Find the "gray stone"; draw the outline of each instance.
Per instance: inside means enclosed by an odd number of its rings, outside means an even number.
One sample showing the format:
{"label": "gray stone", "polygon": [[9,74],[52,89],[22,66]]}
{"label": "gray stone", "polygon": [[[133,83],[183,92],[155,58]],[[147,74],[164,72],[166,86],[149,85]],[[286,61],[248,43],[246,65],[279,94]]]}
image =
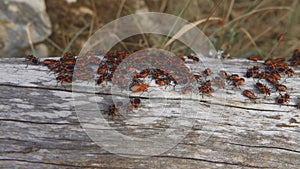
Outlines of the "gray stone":
{"label": "gray stone", "polygon": [[34,0],[36,1],[28,0],[4,0],[0,2],[0,57],[15,57],[19,56],[24,55],[23,49],[30,46],[30,40],[33,44],[45,40],[51,33],[51,25],[50,20],[47,14],[44,0]]}

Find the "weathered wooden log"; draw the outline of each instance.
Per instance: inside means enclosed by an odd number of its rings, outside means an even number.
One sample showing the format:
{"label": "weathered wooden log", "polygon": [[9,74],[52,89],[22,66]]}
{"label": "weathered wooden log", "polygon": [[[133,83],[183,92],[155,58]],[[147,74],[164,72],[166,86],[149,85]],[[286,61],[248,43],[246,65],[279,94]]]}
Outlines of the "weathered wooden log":
{"label": "weathered wooden log", "polygon": [[[293,76],[286,79],[285,85],[289,88],[288,92],[292,96],[289,103],[279,106],[274,99],[280,94],[273,89],[271,95],[264,98],[264,94],[258,94],[258,98],[255,102],[248,99],[241,94],[244,89],[254,89],[255,80],[246,78],[246,83],[239,88],[229,85],[224,89],[216,89],[212,96],[197,94],[185,95],[162,87],[158,89],[150,86],[149,91],[135,94],[142,97],[142,106],[136,110],[119,117],[109,118],[103,113],[100,117],[106,120],[109,127],[98,123],[98,117],[93,116],[94,108],[98,111],[105,112],[111,103],[111,99],[126,98],[126,93],[111,93],[110,87],[96,87],[95,94],[91,91],[81,90],[86,88],[75,87],[65,83],[65,87],[57,84],[54,74],[50,73],[46,67],[39,65],[30,65],[26,68],[26,63],[19,59],[0,59],[0,122],[1,126],[0,163],[1,168],[300,168],[300,110],[296,108],[300,94],[300,69],[296,68]],[[109,150],[110,146],[116,146],[115,140],[110,140],[112,145],[102,147],[98,145],[96,136],[98,131],[106,134],[114,130],[124,135],[146,139],[144,149],[153,153],[159,152],[160,147],[146,147],[152,143],[147,142],[146,138],[164,132],[168,127],[176,132],[187,129],[183,136],[175,146],[161,153],[150,156],[144,156],[138,152],[124,151],[118,155]],[[243,77],[247,68],[258,64],[245,60],[222,60],[223,68],[229,73],[236,73]],[[188,119],[186,125],[172,125],[173,120],[180,116]],[[93,105],[79,109],[73,105],[91,104]],[[159,138],[161,142],[168,143],[169,137]],[[136,146],[140,149],[143,145],[141,141]],[[88,131],[94,129],[98,129],[94,134]],[[81,111],[86,113],[86,117],[80,113]],[[87,103],[81,100],[84,96]],[[106,136],[111,139],[118,139],[112,137]],[[212,59],[209,63],[215,63]],[[207,67],[213,67],[208,63]],[[93,108],[89,110],[84,108]]]}

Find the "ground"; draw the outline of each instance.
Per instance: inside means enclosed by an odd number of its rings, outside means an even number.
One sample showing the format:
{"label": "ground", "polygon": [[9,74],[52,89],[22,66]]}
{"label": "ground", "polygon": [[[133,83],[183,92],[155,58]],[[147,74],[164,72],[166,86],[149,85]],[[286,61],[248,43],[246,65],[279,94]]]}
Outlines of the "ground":
{"label": "ground", "polygon": [[[73,53],[77,54],[89,37],[94,32],[102,26],[119,17],[134,13],[137,11],[149,11],[170,13],[176,15],[193,22],[208,18],[215,17],[222,19],[222,21],[209,21],[198,26],[211,40],[214,45],[217,49],[223,49],[233,57],[246,57],[250,55],[258,55],[261,57],[275,56],[282,57],[290,57],[293,50],[300,47],[300,31],[299,26],[300,8],[300,4],[298,0],[290,1],[231,1],[227,0],[221,1],[187,1],[166,0],[159,1],[155,0],[144,0],[140,1],[126,0],[103,0],[99,1],[95,0],[78,0],[73,3],[68,3],[64,0],[46,0],[46,6],[53,28],[53,32],[49,39],[43,42],[48,46],[50,56],[56,56],[60,55],[68,45],[73,37],[75,36],[75,40],[70,49]],[[125,40],[126,47],[130,50],[146,47],[142,36],[136,36]],[[150,46],[160,46],[161,40],[153,40],[152,35],[145,35]],[[75,35],[87,25],[90,25],[78,36]],[[190,50],[183,48],[177,52],[185,53]],[[277,42],[281,34],[285,36],[283,41]],[[114,49],[125,49],[120,44]],[[165,39],[163,37],[156,38],[153,39]]]}

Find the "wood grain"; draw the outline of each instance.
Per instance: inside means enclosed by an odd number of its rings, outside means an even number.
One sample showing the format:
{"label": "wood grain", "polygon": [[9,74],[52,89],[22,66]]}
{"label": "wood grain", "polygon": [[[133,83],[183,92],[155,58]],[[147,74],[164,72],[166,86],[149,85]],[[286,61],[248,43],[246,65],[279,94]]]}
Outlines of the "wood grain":
{"label": "wood grain", "polygon": [[[112,153],[97,145],[91,138],[84,129],[88,128],[92,129],[97,127],[96,121],[87,121],[81,124],[76,113],[74,105],[79,105],[82,98],[97,106],[103,113],[112,102],[111,99],[126,98],[126,92],[111,96],[109,84],[102,88],[96,87],[96,94],[91,91],[81,90],[73,90],[71,85],[66,84],[66,88],[56,84],[55,76],[48,71],[46,67],[39,65],[30,65],[26,68],[26,64],[19,59],[0,59],[0,122],[1,126],[0,147],[0,168],[7,168],[300,168],[300,110],[295,107],[300,96],[300,68],[295,68],[295,75],[287,79],[284,84],[289,88],[288,92],[291,96],[291,101],[286,105],[279,106],[274,100],[279,94],[273,90],[272,94],[265,99],[262,94],[258,95],[259,99],[255,103],[249,100],[241,94],[244,89],[254,89],[253,85],[257,82],[252,79],[246,79],[246,84],[241,86],[241,90],[228,85],[225,89],[218,89],[210,96],[198,94],[182,95],[175,91],[167,89],[150,87],[149,92],[145,92],[142,96],[142,107],[123,116],[110,119],[103,115],[112,129],[116,130],[125,135],[137,136],[145,138],[163,131],[168,128],[181,129],[181,125],[171,126],[172,119],[181,116],[193,121],[191,128],[187,134],[176,146],[161,154],[157,154],[151,157],[147,156],[143,158],[129,158],[131,153],[120,156]],[[247,68],[257,63],[237,59],[221,61],[223,69],[230,73],[245,74]],[[215,62],[211,58],[207,66],[212,67]],[[190,66],[194,71],[202,71],[202,68],[196,67]],[[104,128],[98,129],[103,131],[108,129]]]}

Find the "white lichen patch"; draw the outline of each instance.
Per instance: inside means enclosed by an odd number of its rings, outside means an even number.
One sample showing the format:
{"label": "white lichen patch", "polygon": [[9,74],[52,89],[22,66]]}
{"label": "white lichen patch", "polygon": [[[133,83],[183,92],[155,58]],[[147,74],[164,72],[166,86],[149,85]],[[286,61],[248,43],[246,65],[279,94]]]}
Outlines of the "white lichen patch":
{"label": "white lichen patch", "polygon": [[33,105],[23,104],[16,104],[17,107],[24,109],[32,109],[35,107]]}
{"label": "white lichen patch", "polygon": [[9,102],[14,102],[23,103],[25,102],[21,99],[17,98],[12,98],[14,99],[9,99]]}
{"label": "white lichen patch", "polygon": [[28,95],[37,96],[42,95],[40,93],[36,92],[32,92]]}

